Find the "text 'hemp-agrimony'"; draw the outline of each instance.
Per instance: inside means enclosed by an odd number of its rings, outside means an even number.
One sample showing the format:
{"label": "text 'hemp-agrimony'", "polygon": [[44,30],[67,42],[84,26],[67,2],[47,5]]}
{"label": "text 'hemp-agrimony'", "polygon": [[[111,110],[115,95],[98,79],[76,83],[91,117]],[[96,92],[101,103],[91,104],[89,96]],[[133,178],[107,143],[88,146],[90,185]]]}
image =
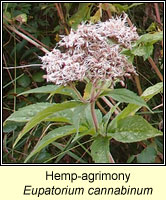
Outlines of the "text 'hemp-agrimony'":
{"label": "text 'hemp-agrimony'", "polygon": [[92,82],[100,80],[109,80],[113,82],[117,80],[123,80],[123,77],[128,76],[132,73],[136,73],[134,67],[131,63],[129,63],[126,56],[120,53],[123,47],[130,49],[131,47],[131,43],[137,40],[139,37],[134,26],[129,27],[126,21],[128,15],[124,14],[124,16],[113,18],[105,22],[99,22],[95,24],[87,24],[83,23],[78,26],[77,30],[72,30],[68,36],[63,36],[62,40],[56,45],[61,49],[63,49],[63,52],[56,48],[52,51],[41,58],[43,65],[42,69],[46,69],[47,75],[43,76],[48,80],[46,81],[52,82],[58,85],[67,85],[68,82],[77,81],[83,81],[86,76]]}

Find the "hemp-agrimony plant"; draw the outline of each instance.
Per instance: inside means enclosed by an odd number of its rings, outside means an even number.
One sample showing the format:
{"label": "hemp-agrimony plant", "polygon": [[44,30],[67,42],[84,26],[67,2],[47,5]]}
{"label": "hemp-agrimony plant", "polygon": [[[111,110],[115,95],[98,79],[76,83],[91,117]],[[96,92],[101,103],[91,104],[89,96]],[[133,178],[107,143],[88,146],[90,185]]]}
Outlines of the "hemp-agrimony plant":
{"label": "hemp-agrimony plant", "polygon": [[[28,122],[17,138],[14,145],[15,146],[22,137],[36,125],[43,121],[56,121],[67,122],[68,124],[55,129],[49,132],[39,141],[34,149],[26,159],[25,162],[49,144],[62,137],[76,133],[74,140],[86,135],[91,135],[93,139],[91,147],[91,154],[94,161],[98,163],[115,163],[110,151],[110,140],[114,139],[121,142],[127,143],[145,140],[162,134],[160,131],[154,128],[145,120],[141,117],[133,114],[143,106],[149,109],[144,100],[144,97],[149,100],[153,95],[150,97],[145,93],[141,98],[131,91],[125,88],[119,89],[113,88],[119,81],[123,87],[125,84],[125,78],[129,78],[132,74],[136,74],[135,67],[128,60],[127,56],[121,53],[123,49],[132,49],[132,44],[139,39],[135,26],[129,27],[126,21],[127,17],[126,13],[122,16],[113,18],[105,22],[99,22],[95,24],[87,23],[83,23],[78,26],[77,30],[72,30],[68,36],[62,36],[62,39],[52,51],[40,58],[42,62],[42,69],[46,70],[46,74],[44,78],[55,85],[50,85],[32,90],[24,93],[47,92],[52,95],[57,93],[66,94],[73,97],[73,100],[57,104],[44,104],[43,109],[38,105],[39,109]],[[103,98],[107,103],[108,99],[104,96],[108,96],[117,101],[117,105],[111,105],[110,111],[103,117],[99,109],[96,109],[96,103],[99,98]],[[112,114],[122,102],[129,103],[128,107],[122,111],[117,113],[117,116],[112,120],[110,120]],[[76,87],[76,82],[85,82],[85,88],[83,97]],[[7,118],[10,120],[15,119],[21,110]],[[31,105],[27,108],[28,110],[33,109]]]}
{"label": "hemp-agrimony plant", "polygon": [[[62,40],[58,43],[58,47],[63,47],[64,51],[63,53],[58,49],[55,48],[54,50],[43,57],[41,57],[43,64],[43,69],[46,69],[47,73],[46,77],[47,81],[52,82],[58,85],[69,85],[73,88],[74,87],[73,82],[76,81],[83,81],[92,83],[92,88],[90,98],[87,102],[89,102],[91,106],[91,112],[94,124],[96,131],[98,131],[99,126],[95,115],[94,108],[95,102],[100,95],[102,91],[103,87],[106,82],[113,88],[113,87],[118,80],[124,85],[124,77],[130,77],[131,73],[135,73],[134,66],[130,63],[128,61],[125,55],[120,54],[122,47],[131,48],[131,43],[139,38],[135,27],[130,27],[126,26],[126,21],[127,15],[125,15],[123,19],[121,17],[104,22],[100,22],[96,24],[81,24],[76,31],[72,30],[68,36],[64,36]],[[85,102],[85,100],[80,96],[78,96],[81,102]],[[111,43],[112,40],[116,41]]]}

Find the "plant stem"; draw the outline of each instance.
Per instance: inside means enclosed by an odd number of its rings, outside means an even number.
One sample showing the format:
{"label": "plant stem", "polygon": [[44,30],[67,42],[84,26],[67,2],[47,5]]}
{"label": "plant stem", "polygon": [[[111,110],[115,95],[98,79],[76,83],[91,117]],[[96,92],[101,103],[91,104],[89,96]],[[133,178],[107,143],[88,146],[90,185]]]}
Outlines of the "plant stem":
{"label": "plant stem", "polygon": [[109,19],[113,18],[112,17],[112,15],[109,4],[108,3],[104,3],[105,5],[106,11],[108,15]]}
{"label": "plant stem", "polygon": [[153,68],[160,79],[162,81],[163,81],[163,77],[161,73],[156,65],[151,57],[149,57],[148,60]]}
{"label": "plant stem", "polygon": [[98,126],[98,122],[95,111],[95,84],[93,84],[93,86],[91,96],[90,102],[91,112],[92,117],[94,125],[96,132],[97,132],[99,127]]}
{"label": "plant stem", "polygon": [[90,106],[91,108],[91,112],[94,125],[96,132],[98,131],[98,123],[95,111],[95,102],[91,102]]}
{"label": "plant stem", "polygon": [[[112,104],[107,98],[103,96],[103,97],[100,98],[111,108],[115,105],[112,105]],[[119,112],[116,108],[115,111],[114,111],[117,116],[119,113]]]}
{"label": "plant stem", "polygon": [[37,42],[39,44],[45,48],[49,50],[51,50],[48,46],[44,44],[33,36],[33,35],[29,33],[23,29],[19,26],[17,26],[15,25],[17,29],[18,29],[23,33],[33,40]]}
{"label": "plant stem", "polygon": [[46,53],[49,53],[49,51],[33,40],[22,33],[17,30],[14,26],[9,26],[11,25],[4,24],[7,28],[15,33],[21,37],[29,42],[35,46],[39,49]]}
{"label": "plant stem", "polygon": [[34,67],[38,67],[43,65],[41,64],[30,64],[28,65],[19,66],[13,67],[3,67],[3,69],[10,69],[21,68]]}
{"label": "plant stem", "polygon": [[159,10],[158,3],[154,3],[154,4],[156,15],[157,22],[161,24],[160,15]]}
{"label": "plant stem", "polygon": [[60,3],[55,3],[55,4],[57,11],[59,17],[64,27],[66,34],[69,35],[69,32],[66,26],[65,20],[62,8]]}
{"label": "plant stem", "polygon": [[98,107],[101,111],[103,114],[107,114],[107,112],[100,103],[98,100],[96,103]]}

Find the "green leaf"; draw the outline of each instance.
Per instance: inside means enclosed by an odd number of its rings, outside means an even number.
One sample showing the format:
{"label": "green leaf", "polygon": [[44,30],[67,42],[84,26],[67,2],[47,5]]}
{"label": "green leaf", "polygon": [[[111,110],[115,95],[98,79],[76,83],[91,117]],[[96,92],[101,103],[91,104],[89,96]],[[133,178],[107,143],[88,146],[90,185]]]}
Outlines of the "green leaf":
{"label": "green leaf", "polygon": [[32,119],[36,114],[49,107],[50,106],[54,105],[50,103],[37,103],[35,104],[29,105],[25,107],[21,108],[17,111],[16,111],[7,118],[4,123],[6,123],[8,121],[22,122],[26,122]]}
{"label": "green leaf", "polygon": [[17,128],[17,124],[13,122],[8,122],[4,124],[3,131],[5,133],[9,133],[13,131]]}
{"label": "green leaf", "polygon": [[46,85],[48,86],[44,86],[37,88],[26,91],[19,94],[20,95],[28,94],[33,93],[50,93],[51,95],[51,96],[55,94],[60,94],[64,95],[71,96],[73,99],[78,100],[78,98],[76,94],[75,93],[72,88],[66,86],[52,85]]}
{"label": "green leaf", "polygon": [[50,106],[47,108],[38,113],[37,114],[37,115],[32,118],[26,125],[20,133],[17,138],[13,146],[14,147],[21,138],[30,130],[35,126],[45,119],[46,118],[56,112],[67,109],[76,107],[77,106],[82,105],[82,103],[78,101],[69,101],[71,102],[66,102],[58,104],[57,104]]}
{"label": "green leaf", "polygon": [[127,55],[129,61],[130,59],[131,63],[133,59],[133,56],[143,56],[145,60],[152,55],[153,51],[153,44],[163,39],[163,33],[161,30],[160,32],[156,32],[152,34],[149,33],[147,34],[142,35],[139,40],[137,40],[135,44],[134,44],[132,49],[131,50],[125,49],[123,49],[121,53]]}
{"label": "green leaf", "polygon": [[158,26],[156,22],[152,22],[148,28],[145,30],[148,32],[153,32],[157,30],[157,26]]}
{"label": "green leaf", "polygon": [[116,109],[119,105],[121,103],[117,103],[116,105],[112,107],[108,113],[103,117],[103,122],[104,130],[103,130],[106,134],[107,127],[110,119],[112,115]]}
{"label": "green leaf", "polygon": [[120,12],[125,11],[127,11],[129,7],[128,6],[128,5],[114,4],[115,7],[118,8],[118,9]]}
{"label": "green leaf", "polygon": [[10,21],[11,23],[12,18],[11,13],[6,11],[4,11],[3,15],[6,17],[3,17],[3,23],[7,23],[6,24]]}
{"label": "green leaf", "polygon": [[133,92],[127,89],[123,88],[121,89],[112,89],[114,90],[109,89],[102,93],[101,96],[109,96],[116,100],[117,101],[122,102],[135,104],[140,106],[144,106],[148,108],[149,109],[146,103],[142,98],[138,96]]}
{"label": "green leaf", "polygon": [[163,92],[163,82],[160,82],[156,84],[147,88],[143,93],[141,96],[145,101],[147,101],[151,99],[152,97],[161,92]]}
{"label": "green leaf", "polygon": [[136,157],[137,156],[133,155],[129,157],[127,161],[127,163],[132,163]]}
{"label": "green leaf", "polygon": [[109,139],[106,137],[99,136],[95,138],[91,146],[91,153],[92,157],[96,164],[97,163],[110,163],[109,156],[110,153],[109,148]]}
{"label": "green leaf", "polygon": [[[94,128],[94,125],[91,112],[90,105],[87,107],[86,106],[85,113],[84,122],[86,119],[86,124],[87,124],[89,128]],[[97,119],[99,126],[102,122],[102,114],[99,109],[95,109],[95,111]],[[84,116],[84,113],[83,114]]]}
{"label": "green leaf", "polygon": [[137,163],[155,163],[155,159],[157,155],[157,152],[155,148],[151,146],[149,146],[145,148],[137,157]]}
{"label": "green leaf", "polygon": [[57,112],[50,116],[44,119],[46,120],[43,121],[49,121],[62,122],[71,123],[72,125],[72,121],[71,116],[74,111],[74,108],[70,109],[65,109],[67,110]]}
{"label": "green leaf", "polygon": [[78,98],[73,89],[67,86],[61,86],[56,89],[56,90],[51,93],[51,95],[57,94],[68,95],[66,96],[71,96],[73,99],[78,100]]}
{"label": "green leaf", "polygon": [[100,12],[102,12],[100,8],[96,11],[96,12],[91,18],[90,16],[90,21],[93,23],[95,23],[99,21],[100,21],[100,19],[102,15],[102,13]]}
{"label": "green leaf", "polygon": [[21,95],[33,93],[51,93],[57,90],[60,86],[54,85],[46,85],[48,86],[43,86],[38,88],[32,89],[21,93],[17,96]]}
{"label": "green leaf", "polygon": [[133,3],[127,8],[129,9],[133,7],[138,6],[143,4],[145,3]]}
{"label": "green leaf", "polygon": [[83,113],[85,109],[86,109],[87,105],[80,105],[82,106],[78,106],[74,109],[74,113],[73,111],[72,115],[70,115],[72,123],[76,129],[77,130],[77,134],[79,129],[80,124],[80,120],[82,115],[82,111]]}
{"label": "green leaf", "polygon": [[119,9],[120,12],[125,11],[125,12],[129,9],[133,7],[138,6],[144,3],[134,3],[129,6],[127,5],[115,4],[114,5],[115,7]]}
{"label": "green leaf", "polygon": [[50,159],[52,156],[50,153],[48,153],[44,148],[40,153],[35,160],[35,163],[42,163],[46,160]]}
{"label": "green leaf", "polygon": [[68,150],[70,149],[69,146],[67,150],[66,147],[62,147],[62,145],[61,144],[57,142],[53,142],[52,144],[58,148],[60,151],[61,149],[61,152],[59,156],[57,158],[55,162],[56,163],[58,163],[65,155],[69,155],[69,156],[77,161],[79,160],[79,163],[89,163],[83,159],[78,155],[75,154],[75,151],[73,154],[72,150]]}
{"label": "green leaf", "polygon": [[24,74],[26,75],[24,75],[20,78],[17,80],[17,83],[21,86],[25,88],[29,86],[31,82],[31,80],[28,75]]}
{"label": "green leaf", "polygon": [[150,33],[145,34],[141,36],[139,40],[137,40],[136,44],[145,43],[153,44],[159,41],[163,40],[163,31],[159,31],[161,32],[156,32],[152,34]]}
{"label": "green leaf", "polygon": [[137,142],[139,141],[146,140],[146,139],[158,136],[161,136],[163,133],[160,131],[151,126],[145,119],[140,116],[136,116],[130,116],[125,118],[118,121],[117,122],[117,127],[113,129],[109,128],[108,130],[108,134],[107,135],[111,137],[120,142],[127,143]]}
{"label": "green leaf", "polygon": [[143,56],[144,57],[144,61],[145,60],[152,55],[153,51],[153,45],[151,44],[147,44],[145,45],[141,45],[132,49],[131,52],[133,54],[136,56]]}
{"label": "green leaf", "polygon": [[[71,135],[72,134],[76,132],[76,129],[72,126],[69,125],[67,126],[57,128],[52,131],[51,131],[44,137],[43,138],[38,144],[35,148],[26,159],[25,162],[25,163],[33,156],[45,147],[56,140],[65,136]],[[86,128],[82,127],[78,130],[80,131],[84,131],[85,129]]]}
{"label": "green leaf", "polygon": [[88,84],[87,82],[84,92],[83,99],[88,100],[89,99],[91,94],[92,84],[90,81]]}
{"label": "green leaf", "polygon": [[69,16],[69,12],[73,4],[74,3],[69,2],[71,3],[64,3],[64,4],[66,11],[66,16],[68,19]]}
{"label": "green leaf", "polygon": [[71,141],[73,142],[84,136],[89,135],[95,135],[96,132],[94,128],[90,128],[92,129],[89,129],[85,131],[80,133],[76,133],[76,134],[73,140]]}
{"label": "green leaf", "polygon": [[[142,106],[137,105],[133,104],[129,104],[124,110],[120,112],[120,114],[115,117],[111,122],[109,125],[110,128],[116,127],[116,125],[117,121],[124,118],[128,116],[133,116]],[[141,96],[141,98],[147,102],[148,101],[154,96],[159,93],[162,92],[163,88],[163,82],[159,82],[161,83],[158,83],[153,86],[148,87],[143,93]]]}
{"label": "green leaf", "polygon": [[129,63],[133,63],[134,57],[133,52],[132,54],[132,50],[134,50],[134,47],[131,51],[131,49],[127,49],[123,48],[123,50],[119,53],[126,55],[127,59],[128,59]]}
{"label": "green leaf", "polygon": [[73,15],[72,16],[68,21],[68,25],[72,27],[74,29],[76,29],[78,25],[79,24],[83,21],[85,21],[89,19],[90,17],[90,11],[92,4],[93,3],[79,3],[79,6],[77,12]]}

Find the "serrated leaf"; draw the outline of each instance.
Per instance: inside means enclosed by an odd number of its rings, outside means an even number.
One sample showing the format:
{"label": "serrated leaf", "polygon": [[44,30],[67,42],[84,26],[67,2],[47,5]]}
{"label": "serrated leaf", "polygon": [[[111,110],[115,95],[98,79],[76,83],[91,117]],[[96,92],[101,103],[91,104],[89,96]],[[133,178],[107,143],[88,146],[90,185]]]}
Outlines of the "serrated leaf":
{"label": "serrated leaf", "polygon": [[48,86],[44,86],[37,88],[33,89],[20,93],[19,95],[29,94],[32,93],[50,93],[51,95],[51,96],[55,94],[60,94],[64,95],[71,96],[73,99],[78,100],[78,98],[76,94],[75,93],[72,88],[66,86],[64,87],[65,86],[51,85],[46,85]]}
{"label": "serrated leaf", "polygon": [[151,44],[147,44],[145,45],[141,45],[132,49],[131,51],[133,55],[134,54],[136,56],[143,56],[144,57],[144,61],[145,60],[152,55],[153,51],[153,45]]}
{"label": "serrated leaf", "polygon": [[116,100],[117,101],[121,102],[130,103],[138,105],[147,107],[149,109],[145,101],[140,97],[133,92],[127,89],[123,88],[121,89],[115,89],[111,90],[111,89],[105,91],[100,95],[103,96],[109,96]]}
{"label": "serrated leaf", "polygon": [[134,115],[136,116],[130,116],[125,118],[118,121],[117,122],[117,127],[113,129],[109,128],[108,131],[107,135],[111,137],[120,142],[127,143],[137,142],[139,141],[146,140],[146,139],[158,136],[162,136],[160,135],[164,134],[160,131],[151,126],[145,119],[140,116],[138,116]]}
{"label": "serrated leaf", "polygon": [[26,122],[32,119],[36,114],[49,107],[50,106],[54,105],[50,103],[37,103],[35,104],[29,105],[25,107],[21,108],[17,111],[16,111],[8,117],[5,121],[6,124],[6,121],[24,122]]}
{"label": "serrated leaf", "polygon": [[145,101],[146,101],[150,100],[153,96],[161,92],[163,92],[163,82],[160,82],[156,84],[147,88],[143,93],[141,96]]}
{"label": "serrated leaf", "polygon": [[51,93],[57,90],[60,86],[54,85],[46,85],[48,86],[44,86],[33,89],[20,93],[18,96],[26,94],[35,93]]}
{"label": "serrated leaf", "polygon": [[163,31],[159,31],[161,32],[149,33],[145,34],[141,36],[139,40],[137,40],[136,44],[145,43],[153,44],[159,41],[163,40]]}
{"label": "serrated leaf", "polygon": [[32,118],[26,125],[20,133],[17,138],[13,146],[14,147],[21,138],[30,130],[35,126],[46,118],[53,114],[53,113],[63,110],[76,107],[77,106],[82,105],[82,103],[78,101],[69,101],[71,102],[66,102],[58,104],[57,104],[50,106],[47,108],[38,113],[37,114],[37,115]]}
{"label": "serrated leaf", "polygon": [[44,121],[49,121],[62,122],[71,123],[72,125],[72,121],[71,116],[73,112],[74,108],[70,109],[65,109],[67,110],[57,112],[50,116],[45,119]]}
{"label": "serrated leaf", "polygon": [[78,100],[78,98],[73,89],[67,86],[61,86],[56,89],[56,90],[51,93],[51,95],[57,94],[68,95],[66,96],[71,96],[73,99]]}
{"label": "serrated leaf", "polygon": [[74,127],[76,128],[78,134],[78,132],[80,124],[80,120],[82,115],[82,111],[83,113],[85,109],[86,109],[87,105],[80,105],[82,106],[77,106],[74,110],[74,111],[71,116],[71,120]]}
{"label": "serrated leaf", "polygon": [[[56,140],[65,136],[71,135],[72,134],[76,132],[76,129],[72,126],[69,125],[67,126],[57,128],[52,131],[51,131],[45,136],[43,138],[38,144],[35,148],[26,159],[25,162],[25,163],[33,156],[45,147]],[[78,130],[80,131],[84,131],[85,129],[86,128],[82,127]]]}
{"label": "serrated leaf", "polygon": [[109,154],[110,154],[109,147],[109,139],[106,137],[99,136],[95,138],[91,146],[91,155],[93,159],[95,162],[96,163],[110,163]]}
{"label": "serrated leaf", "polygon": [[146,147],[137,157],[137,163],[155,163],[155,159],[157,155],[157,152],[155,148],[150,146]]}
{"label": "serrated leaf", "polygon": [[[114,118],[109,125],[109,127],[115,128],[116,126],[117,121],[124,118],[128,116],[133,116],[141,107],[142,106],[131,104],[130,104]],[[154,85],[149,87],[145,90],[141,96],[142,99],[147,102],[148,101],[154,96],[159,93],[162,92],[163,88],[163,82],[159,82],[161,83],[158,83]]]}

